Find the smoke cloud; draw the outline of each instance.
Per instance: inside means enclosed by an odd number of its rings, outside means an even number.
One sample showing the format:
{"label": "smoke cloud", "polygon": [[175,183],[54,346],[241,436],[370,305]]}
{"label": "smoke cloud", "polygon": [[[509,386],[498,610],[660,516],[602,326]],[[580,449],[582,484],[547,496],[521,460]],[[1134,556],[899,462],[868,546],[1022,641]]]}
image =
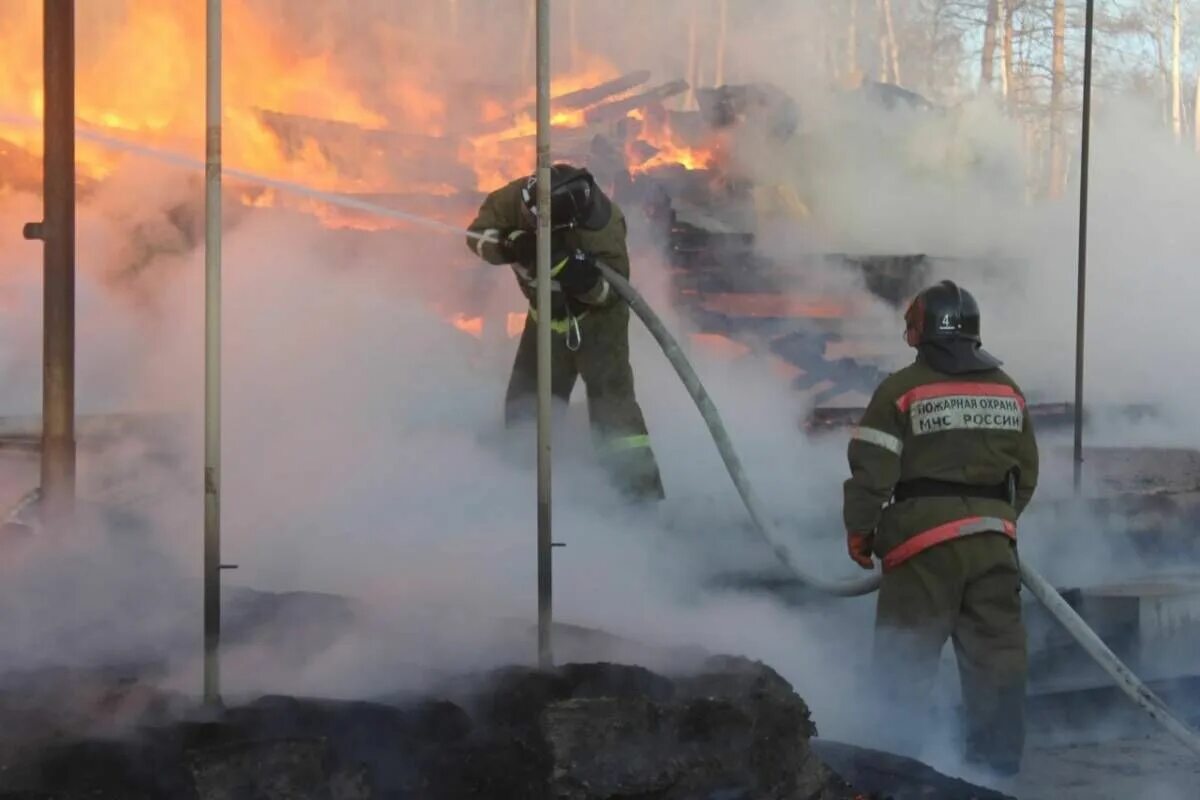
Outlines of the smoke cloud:
{"label": "smoke cloud", "polygon": [[[482,342],[448,324],[446,314],[469,302],[518,312],[522,306],[507,272],[480,265],[457,238],[413,229],[370,233],[332,229],[299,209],[242,207],[233,188],[227,198],[224,274],[223,543],[228,587],[329,593],[354,598],[356,620],[300,664],[256,640],[231,647],[225,675],[231,695],[278,690],[361,697],[427,685],[441,674],[528,659],[536,597],[533,431],[503,431],[500,407],[514,344],[489,332]],[[166,439],[109,445],[81,453],[81,490],[94,501],[75,540],[26,544],[0,567],[6,663],[19,670],[53,662],[168,659],[174,684],[190,691],[196,684],[202,499],[203,273],[199,176],[128,157],[81,202],[79,229],[79,404],[81,413],[132,412],[168,415]],[[775,82],[805,108],[799,137],[781,145],[744,145],[732,155],[754,176],[775,175],[804,188],[809,218],[764,225],[759,240],[782,274],[803,279],[806,290],[867,296],[860,277],[812,257],[822,252],[925,254],[976,293],[984,309],[985,340],[1035,401],[1069,401],[1073,389],[1076,215],[1074,200],[1026,202],[1018,134],[988,98],[932,115],[834,99],[805,75],[825,55],[805,34],[821,3],[762,3],[730,14],[726,80]],[[822,735],[872,743],[872,724],[855,698],[866,680],[874,599],[819,601],[797,608],[766,596],[716,588],[730,574],[779,572],[750,528],[701,421],[648,334],[635,322],[630,332],[638,387],[669,498],[652,511],[625,508],[593,464],[580,397],[555,430],[556,615],[563,621],[607,630],[683,664],[687,647],[744,653],[779,668],[813,707]],[[1196,444],[1200,429],[1190,415],[1192,325],[1200,235],[1192,221],[1200,163],[1143,122],[1136,99],[1108,98],[1095,124],[1089,259],[1087,397],[1098,406],[1143,403],[1159,408],[1157,419],[1137,426],[1097,413],[1086,430],[1089,444]],[[247,0],[246,6],[278,22],[274,35],[314,58],[325,54],[395,130],[436,123],[450,136],[466,112],[453,107],[455,85],[518,85],[528,77],[523,11],[515,4],[458,3],[457,21],[443,8],[363,1],[352,18],[340,4],[314,3],[301,15],[279,0]],[[831,576],[857,573],[845,557],[840,515],[844,436],[805,437],[797,424],[810,404],[759,356],[731,361],[689,346],[758,490],[793,549]],[[1067,435],[1050,432],[1040,438],[1047,465],[1044,484],[1022,529],[1022,552],[1057,581],[1078,585],[1136,575],[1148,567],[1114,522],[1071,503]],[[40,406],[40,249],[19,239],[19,222],[38,218],[37,197],[10,191],[0,201],[0,414],[33,415]],[[649,67],[663,82],[687,73],[687,3],[605,3],[579,5],[580,46],[623,71]],[[636,232],[633,279],[685,343],[693,325],[675,309],[668,268],[635,209],[627,209]],[[856,331],[875,340],[885,368],[905,363],[898,311],[869,299]],[[36,483],[36,463],[24,462],[0,475],[6,501]],[[469,47],[446,36],[417,43],[400,22],[417,31],[439,26],[472,32]],[[925,756],[954,769],[952,726],[942,728]],[[447,106],[430,110],[392,79],[406,69],[423,78],[416,91]],[[556,13],[556,65],[571,59],[564,14]],[[596,37],[618,23],[628,36]]]}

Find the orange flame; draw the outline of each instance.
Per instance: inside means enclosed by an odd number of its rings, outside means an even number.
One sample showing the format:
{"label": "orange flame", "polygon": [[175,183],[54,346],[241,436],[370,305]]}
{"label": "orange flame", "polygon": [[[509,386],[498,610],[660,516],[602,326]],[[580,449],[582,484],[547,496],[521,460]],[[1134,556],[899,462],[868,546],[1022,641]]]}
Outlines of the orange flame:
{"label": "orange flame", "polygon": [[[335,192],[449,197],[474,190],[490,190],[530,171],[533,165],[536,127],[532,88],[511,96],[482,98],[474,112],[455,109],[458,130],[471,116],[486,132],[449,135],[451,98],[430,75],[437,65],[417,55],[402,64],[388,64],[384,80],[361,86],[330,51],[289,41],[286,27],[256,10],[248,0],[227,0],[225,5],[223,154],[227,165]],[[140,143],[199,153],[205,128],[204,89],[204,14],[202,4],[123,0],[119,3],[88,5],[78,44],[77,113],[82,123]],[[0,22],[0,112],[29,117],[42,116],[40,5],[31,3],[3,4]],[[656,148],[651,158],[629,158],[632,171],[641,173],[672,162],[693,170],[710,164],[711,152],[681,142],[664,116],[633,111],[629,116],[642,122],[641,141]],[[42,152],[40,129],[0,125],[0,187],[9,184],[37,188],[33,166]],[[244,203],[258,207],[284,204],[313,214],[330,227],[379,228],[395,225],[271,191],[246,189],[240,195]],[[551,95],[556,98],[617,78],[619,70],[602,59],[581,54],[582,68],[552,80]],[[82,182],[106,179],[126,155],[82,139],[77,144],[77,172]],[[590,107],[639,91],[633,88],[591,105],[556,109],[550,121],[558,132],[584,128]],[[421,151],[388,150],[388,143],[406,135],[437,147],[441,159],[422,171],[407,168],[422,161]],[[328,140],[319,125],[339,123],[361,136],[349,145]],[[265,111],[297,121],[294,133],[264,121]],[[399,44],[388,52],[407,52]]]}
{"label": "orange flame", "polygon": [[469,317],[461,313],[455,313],[449,317],[448,321],[457,329],[477,339],[482,339],[483,335],[484,322],[483,317],[479,316]]}
{"label": "orange flame", "polygon": [[642,122],[642,130],[638,141],[650,145],[656,152],[648,158],[641,159],[633,147],[627,147],[626,152],[631,174],[642,174],[659,167],[675,164],[682,165],[686,170],[704,169],[710,167],[714,159],[713,150],[693,147],[680,143],[671,127],[669,119],[665,113],[647,114],[638,108],[628,113],[629,118]]}
{"label": "orange flame", "polygon": [[[485,102],[483,117],[490,120],[510,119],[512,124],[501,130],[469,138],[459,149],[459,157],[462,162],[471,166],[476,176],[476,190],[490,191],[530,171],[533,162],[535,143],[532,138],[536,135],[536,117],[529,107],[534,98],[532,93],[528,93],[506,106],[492,100]],[[613,66],[599,59],[594,59],[582,71],[552,79],[550,90],[551,97],[556,98],[598,84],[616,77],[618,73]],[[586,108],[557,111],[551,114],[551,127],[563,129],[579,128],[586,124]]]}

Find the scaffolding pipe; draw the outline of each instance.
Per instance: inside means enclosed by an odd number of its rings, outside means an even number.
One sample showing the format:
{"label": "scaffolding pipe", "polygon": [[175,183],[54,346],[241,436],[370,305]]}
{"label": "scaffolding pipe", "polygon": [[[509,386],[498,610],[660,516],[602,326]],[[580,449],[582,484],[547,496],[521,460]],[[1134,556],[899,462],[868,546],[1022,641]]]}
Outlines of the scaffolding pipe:
{"label": "scaffolding pipe", "polygon": [[43,241],[44,286],[43,291],[43,367],[41,481],[45,524],[52,530],[69,530],[73,519],[76,468],[75,415],[75,67],[74,0],[45,0],[43,39],[44,98],[43,222],[25,233]]}
{"label": "scaffolding pipe", "polygon": [[537,261],[536,265],[537,351],[537,578],[538,600],[538,663],[544,670],[553,666],[553,651],[551,638],[552,606],[551,430],[551,302],[550,269],[551,250],[550,69],[549,37],[550,17],[549,0],[536,0],[537,191]]}
{"label": "scaffolding pipe", "polygon": [[1073,476],[1074,491],[1077,495],[1081,491],[1083,455],[1082,434],[1083,418],[1084,370],[1084,345],[1086,281],[1088,204],[1090,141],[1092,63],[1094,23],[1094,0],[1087,0],[1086,12],[1081,145],[1079,221],[1078,231],[1077,304],[1075,371]]}
{"label": "scaffolding pipe", "polygon": [[715,60],[714,77],[714,86],[719,87],[725,83],[725,61],[727,45],[727,28],[728,6],[727,0],[718,0],[718,35]]}
{"label": "scaffolding pipe", "polygon": [[220,705],[220,573],[221,567],[220,530],[221,382],[221,155],[222,129],[221,74],[221,0],[207,0],[206,41],[205,278],[205,371],[204,492],[204,664],[203,693],[205,705]]}

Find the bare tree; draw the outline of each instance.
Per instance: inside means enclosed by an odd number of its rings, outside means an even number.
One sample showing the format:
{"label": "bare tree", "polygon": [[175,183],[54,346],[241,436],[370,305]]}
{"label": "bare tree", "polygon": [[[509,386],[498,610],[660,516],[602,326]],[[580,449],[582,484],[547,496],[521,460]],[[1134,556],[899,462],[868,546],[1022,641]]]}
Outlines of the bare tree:
{"label": "bare tree", "polygon": [[895,30],[895,26],[891,0],[881,0],[884,24],[888,46],[888,52],[891,68],[891,81],[898,85],[902,83],[900,64],[899,48]]}
{"label": "bare tree", "polygon": [[858,0],[850,0],[849,11],[849,22],[847,32],[847,70],[852,80],[859,74],[859,63],[857,47],[859,34],[858,27]]}
{"label": "bare tree", "polygon": [[879,36],[879,69],[880,81],[900,84],[899,50],[895,30],[891,0],[876,0]]}
{"label": "bare tree", "polygon": [[1065,164],[1064,101],[1063,97],[1066,82],[1065,51],[1066,7],[1065,0],[1054,0],[1051,92],[1050,123],[1051,140],[1050,167],[1048,190],[1051,197],[1060,197],[1065,189],[1066,170]]}
{"label": "bare tree", "polygon": [[999,0],[988,0],[984,32],[983,48],[981,54],[980,77],[980,85],[982,90],[990,90],[992,86],[994,77],[994,62],[997,40],[997,35],[999,15]]}
{"label": "bare tree", "polygon": [[[1001,67],[1000,71],[1001,87],[1001,95],[1005,98],[1009,98],[1011,71],[1010,61],[1011,57],[1011,42],[1008,38],[1010,33],[1005,27],[1004,46],[1001,50]],[[1004,26],[1009,17],[1006,0],[997,0],[997,18],[994,24],[997,28]],[[993,40],[1000,38],[993,34]]]}
{"label": "bare tree", "polygon": [[[878,34],[878,46],[879,50],[878,59],[878,80],[882,83],[888,83],[890,77],[889,70],[888,49],[886,33],[881,24]],[[877,0],[877,9],[882,18],[882,0]]]}
{"label": "bare tree", "polygon": [[1182,141],[1182,104],[1181,81],[1181,39],[1182,21],[1181,0],[1174,0],[1172,18],[1172,50],[1171,73],[1171,98],[1170,102],[1172,130],[1177,142]]}
{"label": "bare tree", "polygon": [[1198,69],[1196,79],[1196,88],[1193,109],[1193,124],[1194,144],[1196,153],[1200,155],[1200,71]]}

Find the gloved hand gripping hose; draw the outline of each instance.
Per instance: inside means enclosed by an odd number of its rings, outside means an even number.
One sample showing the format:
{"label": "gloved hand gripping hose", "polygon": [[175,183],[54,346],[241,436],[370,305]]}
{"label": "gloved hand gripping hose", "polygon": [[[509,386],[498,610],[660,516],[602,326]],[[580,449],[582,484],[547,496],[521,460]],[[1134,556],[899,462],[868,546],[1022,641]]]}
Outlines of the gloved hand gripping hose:
{"label": "gloved hand gripping hose", "polygon": [[[758,532],[782,563],[806,584],[820,591],[839,596],[856,596],[870,593],[878,588],[881,576],[875,575],[858,581],[830,582],[804,572],[791,556],[790,551],[772,533],[716,408],[677,342],[637,290],[627,280],[599,261],[597,265],[612,288],[642,321],[659,344],[695,402],[710,432],[730,476]],[[1023,581],[1035,596],[1078,643],[1133,701],[1189,749],[1200,756],[1200,735],[1172,714],[1165,704],[1110,650],[1050,584],[1023,559],[1020,566]]]}

